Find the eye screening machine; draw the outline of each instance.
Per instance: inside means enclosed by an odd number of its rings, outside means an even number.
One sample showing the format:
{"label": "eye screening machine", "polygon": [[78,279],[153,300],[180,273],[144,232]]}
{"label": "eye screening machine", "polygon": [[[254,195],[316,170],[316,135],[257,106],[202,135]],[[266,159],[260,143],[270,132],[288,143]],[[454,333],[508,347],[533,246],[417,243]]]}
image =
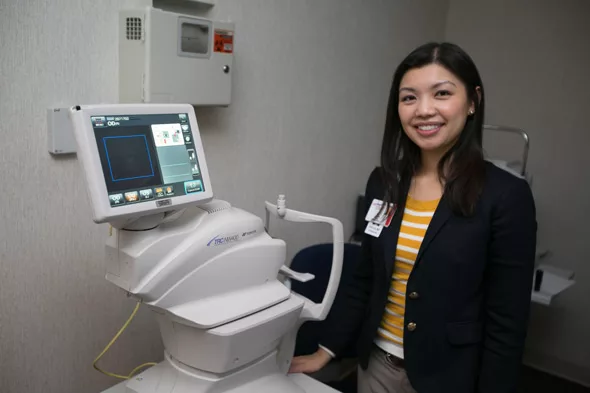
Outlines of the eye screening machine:
{"label": "eye screening machine", "polygon": [[[204,392],[261,393],[327,393],[335,391],[306,376],[287,374],[293,354],[297,330],[304,321],[325,319],[335,297],[342,268],[343,228],[338,220],[287,209],[283,195],[276,204],[266,202],[266,223],[258,217],[214,198],[196,117],[192,106],[181,104],[122,104],[116,105],[76,106],[68,109],[76,140],[78,158],[82,166],[95,223],[110,223],[111,229],[106,241],[106,279],[151,309],[158,323],[165,348],[165,360],[106,391],[110,393],[190,393]],[[317,304],[290,291],[280,278],[305,281],[313,279],[313,275],[294,272],[286,266],[286,245],[283,240],[272,238],[267,232],[270,216],[294,222],[323,222],[331,225],[334,245],[332,269],[328,287],[322,303]]]}

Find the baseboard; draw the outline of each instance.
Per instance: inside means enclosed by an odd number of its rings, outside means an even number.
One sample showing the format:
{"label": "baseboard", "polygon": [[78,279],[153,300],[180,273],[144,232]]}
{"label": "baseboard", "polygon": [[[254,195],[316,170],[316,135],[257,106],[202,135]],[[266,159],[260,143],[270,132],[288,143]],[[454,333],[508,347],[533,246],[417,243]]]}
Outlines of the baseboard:
{"label": "baseboard", "polygon": [[581,385],[590,388],[590,368],[574,364],[560,359],[550,355],[543,354],[527,351],[524,356],[523,362],[525,365],[538,370]]}

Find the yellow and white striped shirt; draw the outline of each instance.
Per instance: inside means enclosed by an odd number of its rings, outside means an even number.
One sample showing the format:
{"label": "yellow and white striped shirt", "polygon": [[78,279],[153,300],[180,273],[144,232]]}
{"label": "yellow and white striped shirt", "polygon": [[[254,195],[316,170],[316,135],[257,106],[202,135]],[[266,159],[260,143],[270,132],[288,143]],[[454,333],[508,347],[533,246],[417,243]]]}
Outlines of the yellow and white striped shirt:
{"label": "yellow and white striped shirt", "polygon": [[440,200],[428,201],[417,201],[408,196],[402,220],[396,251],[392,280],[386,307],[375,343],[382,349],[391,354],[403,359],[403,339],[407,281],[413,268],[419,250],[429,224]]}

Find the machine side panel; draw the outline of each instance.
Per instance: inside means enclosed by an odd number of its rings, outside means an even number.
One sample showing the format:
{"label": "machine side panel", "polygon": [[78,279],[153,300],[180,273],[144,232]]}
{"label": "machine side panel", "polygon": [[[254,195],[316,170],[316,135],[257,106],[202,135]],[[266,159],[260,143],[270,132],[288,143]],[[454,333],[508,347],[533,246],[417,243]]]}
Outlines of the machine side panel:
{"label": "machine side panel", "polygon": [[151,304],[165,309],[201,328],[210,328],[237,319],[275,304],[288,298],[290,292],[277,278],[278,272],[285,259],[285,248],[282,241],[259,237],[246,242],[208,261],[189,274],[159,299]]}

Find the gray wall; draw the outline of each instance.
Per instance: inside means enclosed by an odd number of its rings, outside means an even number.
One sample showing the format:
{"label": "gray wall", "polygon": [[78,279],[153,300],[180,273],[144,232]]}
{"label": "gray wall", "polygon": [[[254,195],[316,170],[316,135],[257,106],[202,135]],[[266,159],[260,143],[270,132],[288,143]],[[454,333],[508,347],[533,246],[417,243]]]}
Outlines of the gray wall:
{"label": "gray wall", "polygon": [[[590,11],[590,3],[586,0],[451,0],[447,23],[446,38],[464,47],[478,64],[487,90],[487,122],[522,127],[529,133],[531,140],[529,168],[533,176],[533,188],[538,209],[539,245],[552,251],[547,263],[575,271],[577,284],[565,293],[550,307],[534,306],[526,356],[527,362],[590,385],[590,250],[587,239],[587,220],[590,216],[590,177],[587,172],[590,165],[590,126],[588,122],[588,111],[590,107],[590,43],[590,26],[587,22]],[[491,154],[518,159],[522,143],[518,140],[489,135],[486,140],[486,147]]]}
{"label": "gray wall", "polygon": [[[104,279],[103,247],[108,228],[93,224],[77,160],[51,158],[46,149],[45,109],[50,106],[117,101],[117,14],[121,0],[0,1],[0,185],[0,318],[0,393],[99,391],[116,382],[93,370],[90,363],[126,319],[134,304]],[[443,38],[448,1],[432,0],[409,1],[299,0],[219,0],[212,14],[237,22],[233,104],[227,109],[201,109],[197,111],[216,196],[262,216],[264,199],[273,200],[278,193],[286,193],[290,207],[337,217],[344,222],[347,236],[352,232],[355,198],[362,191],[369,172],[377,163],[389,86],[394,67],[411,48],[427,40]],[[122,373],[145,361],[161,359],[162,348],[157,327],[144,308],[104,361],[104,367]],[[290,255],[303,245],[328,238],[327,228],[294,227],[278,228],[290,245]]]}

